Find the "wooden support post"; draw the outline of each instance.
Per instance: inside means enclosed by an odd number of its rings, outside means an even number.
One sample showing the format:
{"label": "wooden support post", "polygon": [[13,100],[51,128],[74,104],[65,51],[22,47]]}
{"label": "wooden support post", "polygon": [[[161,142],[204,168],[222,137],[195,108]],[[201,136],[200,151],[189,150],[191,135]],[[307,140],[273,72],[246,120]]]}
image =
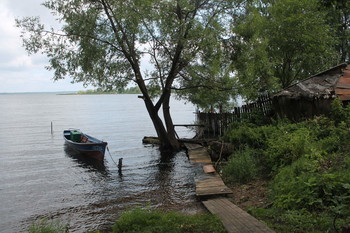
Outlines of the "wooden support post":
{"label": "wooden support post", "polygon": [[122,162],[123,158],[120,158],[118,162],[118,171],[121,175],[121,173],[122,169],[121,171],[122,167]]}

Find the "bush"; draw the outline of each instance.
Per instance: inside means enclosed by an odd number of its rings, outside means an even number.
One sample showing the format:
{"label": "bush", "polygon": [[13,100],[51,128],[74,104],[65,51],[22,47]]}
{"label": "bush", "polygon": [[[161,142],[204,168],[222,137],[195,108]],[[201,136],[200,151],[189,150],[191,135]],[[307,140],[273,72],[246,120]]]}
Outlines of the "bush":
{"label": "bush", "polygon": [[225,178],[228,182],[236,183],[245,183],[250,181],[255,178],[255,177],[257,173],[256,158],[255,152],[256,153],[257,152],[251,149],[247,148],[239,151],[235,154],[231,156],[228,163],[223,169],[223,174]]}
{"label": "bush", "polygon": [[275,135],[278,128],[273,125],[265,126],[259,126],[255,124],[251,123],[234,123],[230,126],[230,130],[225,134],[223,138],[224,140],[233,144],[238,148],[247,147],[259,149],[263,149],[267,147],[267,140],[271,135]]}
{"label": "bush", "polygon": [[123,213],[119,220],[115,223],[112,229],[112,232],[119,233],[135,232],[146,233],[154,232],[161,233],[180,233],[184,232],[189,233],[194,232],[202,233],[226,232],[226,231],[219,219],[216,216],[207,214],[205,215],[193,215],[189,216],[180,214],[175,212],[170,212],[166,213],[155,210],[150,210],[138,208],[132,210],[128,212]]}
{"label": "bush", "polygon": [[312,143],[312,133],[306,128],[302,127],[293,131],[289,129],[280,130],[278,133],[267,139],[268,146],[264,153],[264,158],[266,162],[265,166],[267,166],[271,171],[275,173],[282,167],[289,165],[298,159],[303,155],[311,152],[313,146]]}
{"label": "bush", "polygon": [[[246,182],[254,178],[257,174],[250,166],[261,169],[271,178],[269,191],[272,208],[253,212],[257,216],[263,212],[273,212],[271,217],[262,217],[276,223],[273,228],[282,232],[328,232],[334,230],[333,223],[339,229],[343,226],[349,224],[350,208],[350,157],[348,141],[350,140],[350,104],[345,108],[335,101],[331,119],[323,116],[298,123],[290,123],[283,121],[264,126],[259,126],[249,123],[233,124],[231,131],[227,132],[224,139],[235,144],[235,148],[239,148],[223,170],[223,175],[227,181],[240,182]],[[253,157],[254,163],[250,162]]]}
{"label": "bush", "polygon": [[277,174],[273,181],[272,192],[275,207],[283,209],[294,210],[304,208],[310,211],[338,210],[338,214],[346,209],[350,209],[350,172],[347,168],[336,172],[319,173],[318,170],[319,164],[313,160],[302,158],[291,165],[284,168]]}
{"label": "bush", "polygon": [[34,223],[32,225],[29,229],[29,233],[63,233],[68,232],[68,225],[64,225],[58,222],[53,222],[55,221],[50,222],[46,220],[42,220],[42,221]]}
{"label": "bush", "polygon": [[[335,219],[333,214],[325,212],[323,213],[314,213],[310,212],[305,209],[291,210],[282,210],[273,208],[267,209],[256,208],[250,210],[251,214],[262,220],[267,221],[269,226],[277,232],[301,233],[318,232],[340,232],[339,230],[344,226],[348,224],[350,220],[350,217],[345,217],[341,219]],[[336,227],[338,231],[334,231]]]}

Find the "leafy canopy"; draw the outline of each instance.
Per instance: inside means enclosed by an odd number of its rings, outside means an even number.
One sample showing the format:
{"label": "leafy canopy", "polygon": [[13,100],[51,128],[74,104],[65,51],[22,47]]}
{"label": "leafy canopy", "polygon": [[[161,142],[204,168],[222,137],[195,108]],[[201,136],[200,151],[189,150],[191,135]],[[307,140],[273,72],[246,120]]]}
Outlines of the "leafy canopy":
{"label": "leafy canopy", "polygon": [[[191,66],[191,70],[203,70],[205,60],[201,58],[208,47],[217,47],[222,37],[227,31],[225,19],[233,7],[233,1],[219,0],[179,0],[175,1],[141,0],[134,1],[123,0],[49,0],[43,4],[57,17],[63,27],[58,30],[47,30],[37,17],[28,17],[17,21],[17,25],[23,29],[22,35],[25,48],[30,53],[36,53],[40,51],[48,56],[50,64],[47,69],[54,70],[54,80],[72,77],[74,82],[81,82],[108,89],[113,89],[126,86],[129,81],[133,81],[140,85],[141,92],[149,94],[160,94],[165,90],[175,86],[182,89],[186,83],[182,82],[182,78],[195,79],[183,70]],[[148,85],[147,89],[143,88],[144,82]]]}
{"label": "leafy canopy", "polygon": [[236,26],[233,30],[236,34],[235,39],[233,42],[237,47],[233,55],[234,62],[238,71],[239,80],[243,93],[248,97],[254,97],[257,93],[273,91],[278,89],[287,87],[296,81],[303,79],[323,69],[328,68],[337,61],[333,47],[334,41],[333,32],[330,26],[326,24],[324,12],[319,10],[318,0],[276,0],[274,1],[257,1],[247,6],[245,14],[236,21]]}

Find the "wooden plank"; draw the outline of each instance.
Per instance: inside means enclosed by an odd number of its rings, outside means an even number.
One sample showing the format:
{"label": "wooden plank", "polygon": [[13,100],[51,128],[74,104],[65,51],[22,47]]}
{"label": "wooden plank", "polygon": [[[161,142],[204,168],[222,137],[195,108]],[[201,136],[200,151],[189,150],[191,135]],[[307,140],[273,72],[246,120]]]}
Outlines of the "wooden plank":
{"label": "wooden plank", "polygon": [[273,233],[274,231],[269,228],[264,224],[256,219],[252,216],[235,205],[226,198],[218,198],[214,199],[211,199],[203,202],[206,208],[213,214],[217,215],[222,221],[224,225],[228,232],[233,233]]}
{"label": "wooden plank", "polygon": [[345,94],[350,94],[350,90],[348,89],[342,89],[336,88],[335,90],[336,94],[340,94],[338,95]]}
{"label": "wooden plank", "polygon": [[193,144],[184,143],[186,147],[190,146],[190,150],[188,147],[188,156],[190,160],[193,165],[197,165],[206,166],[210,171],[207,175],[204,170],[196,175],[195,181],[196,185],[196,194],[198,197],[215,195],[219,195],[232,194],[232,190],[227,187],[224,183],[219,175],[215,171],[214,167],[212,166],[212,162],[207,149],[200,145],[193,146]]}
{"label": "wooden plank", "polygon": [[220,176],[216,173],[212,174],[214,175],[204,176],[201,180],[195,181],[196,187],[196,196],[202,197],[201,196],[221,195],[228,194],[232,194],[232,190],[225,185]]}
{"label": "wooden plank", "polygon": [[208,174],[206,173],[212,173],[216,172],[216,171],[213,165],[209,164],[211,165],[204,165],[203,167],[204,173]]}
{"label": "wooden plank", "polygon": [[204,147],[198,144],[186,143],[184,143],[185,146],[189,151],[194,150],[199,148],[203,148]]}
{"label": "wooden plank", "polygon": [[206,148],[201,147],[201,148],[196,149],[194,150],[190,150],[188,153],[189,158],[192,163],[208,163],[208,164],[212,163],[211,159],[208,153]]}

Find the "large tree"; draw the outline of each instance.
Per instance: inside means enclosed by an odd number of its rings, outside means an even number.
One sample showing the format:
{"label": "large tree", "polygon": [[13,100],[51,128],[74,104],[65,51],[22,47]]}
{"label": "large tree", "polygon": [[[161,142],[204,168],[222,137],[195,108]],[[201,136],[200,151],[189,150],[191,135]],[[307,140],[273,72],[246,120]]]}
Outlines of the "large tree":
{"label": "large tree", "polygon": [[[185,76],[180,73],[192,66],[194,70],[201,63],[202,51],[210,46],[215,46],[219,43],[227,25],[226,15],[231,8],[232,1],[228,0],[48,0],[44,4],[56,17],[62,27],[57,30],[46,29],[37,17],[28,17],[17,21],[17,25],[22,28],[22,35],[25,48],[30,53],[42,52],[49,57],[49,69],[54,71],[54,80],[70,77],[76,82],[98,86],[108,90],[126,86],[130,82],[136,82],[142,93],[142,98],[161,143],[162,148],[175,150],[179,149],[179,144],[175,137],[173,123],[170,113],[170,98],[174,85],[181,89],[182,80]],[[142,69],[141,62],[147,60],[154,67],[148,70]],[[157,100],[152,101],[153,92],[158,94]],[[165,125],[162,121],[159,114],[162,109]]]}
{"label": "large tree", "polygon": [[296,82],[333,65],[337,63],[338,59],[334,50],[334,32],[330,26],[326,23],[326,13],[320,10],[320,6],[318,0],[257,0],[247,4],[245,9],[242,13],[241,17],[237,20],[234,28],[235,36],[232,41],[234,49],[232,58],[236,67],[240,84],[244,95],[249,98],[254,98],[258,94],[262,92],[272,92],[281,88],[284,88]]}
{"label": "large tree", "polygon": [[334,28],[336,39],[337,39],[335,47],[340,55],[340,62],[348,62],[350,58],[350,1],[346,0],[320,0],[323,9],[327,14],[327,21],[330,26]]}
{"label": "large tree", "polygon": [[234,76],[233,66],[225,49],[224,43],[208,46],[203,52],[200,61],[193,65],[185,68],[181,74],[183,78],[181,80],[178,85],[177,91],[177,95],[193,103],[200,109],[206,111],[224,111],[229,110],[232,106],[231,100],[235,98],[237,94],[236,87],[235,89],[236,84]]}

